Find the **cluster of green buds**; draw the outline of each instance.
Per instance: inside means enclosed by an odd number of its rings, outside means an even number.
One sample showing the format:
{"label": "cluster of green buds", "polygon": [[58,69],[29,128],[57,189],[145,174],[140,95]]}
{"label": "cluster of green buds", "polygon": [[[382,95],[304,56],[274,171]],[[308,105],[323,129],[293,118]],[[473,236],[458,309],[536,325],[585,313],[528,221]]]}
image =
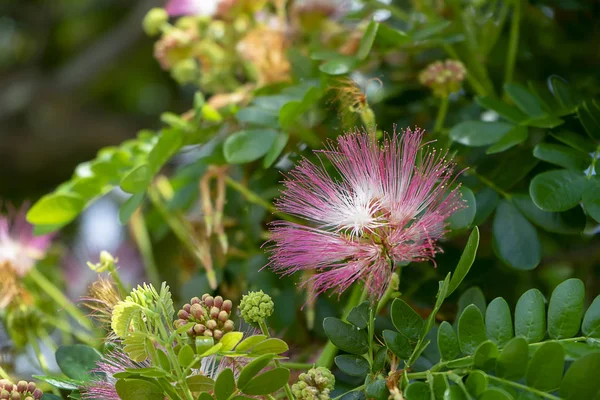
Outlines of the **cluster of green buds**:
{"label": "cluster of green buds", "polygon": [[1,379],[0,382],[0,399],[15,400],[39,400],[43,396],[43,392],[38,388],[36,388],[36,384],[33,382],[19,381],[16,385],[5,379]]}
{"label": "cluster of green buds", "polygon": [[463,81],[466,75],[466,70],[463,64],[459,61],[450,59],[443,62],[437,61],[427,66],[427,68],[420,73],[419,80],[422,84],[432,89],[435,96],[442,98],[448,97],[450,93],[456,92],[460,90]]}
{"label": "cluster of green buds", "polygon": [[204,294],[201,298],[195,297],[191,299],[190,303],[185,304],[182,309],[178,311],[177,315],[179,319],[174,322],[174,327],[177,329],[192,322],[195,324],[187,331],[188,335],[192,337],[200,336],[213,337],[215,343],[219,341],[225,333],[233,331],[235,326],[230,317],[232,309],[232,302],[229,300],[225,300],[220,296],[213,297],[208,294]]}
{"label": "cluster of green buds", "polygon": [[274,308],[274,303],[269,295],[260,290],[256,292],[250,292],[242,297],[239,308],[241,316],[247,323],[255,325],[261,324],[265,320],[272,315]]}
{"label": "cluster of green buds", "polygon": [[335,378],[331,372],[326,368],[320,367],[310,369],[308,372],[300,374],[298,382],[292,386],[292,394],[299,400],[329,400],[331,391],[334,389],[335,383]]}

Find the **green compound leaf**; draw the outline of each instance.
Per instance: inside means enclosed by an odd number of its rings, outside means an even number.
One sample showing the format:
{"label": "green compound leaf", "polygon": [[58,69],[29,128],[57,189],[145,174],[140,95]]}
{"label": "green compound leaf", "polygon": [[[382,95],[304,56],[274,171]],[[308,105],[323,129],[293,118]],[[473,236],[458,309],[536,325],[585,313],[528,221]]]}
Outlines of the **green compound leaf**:
{"label": "green compound leaf", "polygon": [[229,164],[242,164],[254,161],[267,154],[277,137],[277,131],[269,129],[253,129],[239,131],[231,135],[225,140],[223,148],[225,158]]}
{"label": "green compound leaf", "polygon": [[583,172],[591,163],[591,158],[582,154],[578,151],[566,146],[546,143],[541,143],[534,148],[533,155],[539,159],[562,167],[566,169],[579,172]]}
{"label": "green compound leaf", "polygon": [[515,311],[515,335],[523,337],[529,343],[534,343],[539,342],[544,338],[546,331],[546,315],[544,298],[540,291],[536,289],[530,289],[521,296],[517,303]]}
{"label": "green compound leaf", "polygon": [[408,339],[403,335],[391,330],[383,330],[383,336],[385,343],[389,350],[401,359],[405,360],[409,358],[413,351],[412,347]]}
{"label": "green compound leaf", "polygon": [[420,315],[415,312],[407,303],[400,299],[396,299],[392,302],[391,309],[391,316],[392,322],[398,331],[411,342],[417,342],[420,336],[424,322]]}
{"label": "green compound leaf", "polygon": [[257,395],[265,395],[273,393],[283,387],[288,381],[290,376],[290,372],[287,368],[278,367],[263,373],[255,377],[242,388],[241,389],[244,394],[256,396]]}
{"label": "green compound leaf", "polygon": [[558,212],[568,210],[578,205],[581,200],[585,185],[586,179],[582,172],[577,172],[565,170],[555,170],[542,173],[534,177],[530,184],[530,194],[533,201],[541,210],[548,211]]}
{"label": "green compound leaf", "polygon": [[214,393],[217,400],[226,400],[234,393],[235,389],[235,381],[233,372],[229,367],[219,373],[214,385]]}
{"label": "green compound leaf", "polygon": [[583,282],[578,279],[568,279],[557,286],[553,292],[549,303],[548,314],[548,330],[549,336],[553,339],[559,339],[570,338],[576,335],[580,327],[583,310],[583,305],[585,294]]}
{"label": "green compound leaf", "polygon": [[430,388],[426,383],[417,381],[407,386],[404,393],[406,400],[430,400],[431,393]]}
{"label": "green compound leaf", "polygon": [[162,389],[150,381],[139,379],[118,379],[115,385],[115,388],[120,398],[124,400],[137,400],[141,399],[152,400],[164,400],[165,395]]}
{"label": "green compound leaf", "polygon": [[595,220],[600,222],[600,179],[594,176],[590,179],[586,181],[584,190],[582,194],[582,200],[584,208],[587,214]]}
{"label": "green compound leaf", "polygon": [[600,379],[597,377],[600,376],[600,352],[595,352],[586,355],[580,358],[573,363],[567,371],[560,386],[560,396],[566,400],[574,400],[591,399],[596,400],[600,398]]}
{"label": "green compound leaf", "polygon": [[491,145],[497,142],[505,136],[515,125],[503,122],[468,121],[465,121],[455,126],[451,129],[449,134],[452,140],[457,142],[466,146],[475,147]]}
{"label": "green compound leaf", "polygon": [[274,357],[274,354],[267,354],[257,358],[246,365],[242,370],[239,375],[237,384],[240,389],[246,386],[250,380],[254,377],[264,368],[269,364]]}
{"label": "green compound leaf", "polygon": [[488,338],[499,346],[504,346],[513,336],[513,324],[510,310],[507,302],[502,298],[498,297],[489,304],[486,311],[485,317],[486,333]]}
{"label": "green compound leaf", "polygon": [[147,164],[142,164],[133,168],[128,172],[124,175],[120,182],[121,188],[126,192],[133,194],[143,192],[147,189],[151,182],[152,178],[152,172],[151,167]]}
{"label": "green compound leaf", "polygon": [[464,311],[460,317],[458,324],[458,338],[460,347],[463,353],[468,354],[474,354],[480,344],[486,341],[485,329],[483,317],[478,307],[472,304],[471,303]]}
{"label": "green compound leaf", "polygon": [[43,197],[31,207],[27,214],[27,219],[30,223],[38,225],[63,225],[71,221],[83,210],[85,203],[82,197],[76,194],[64,193],[52,193]]}
{"label": "green compound leaf", "polygon": [[565,212],[560,213],[544,211],[537,207],[533,202],[528,194],[512,196],[513,203],[526,218],[541,228],[549,232],[564,234],[580,234],[585,227],[586,219],[584,212],[580,207],[576,207]]}
{"label": "green compound leaf", "polygon": [[444,320],[440,325],[438,329],[437,343],[441,356],[442,360],[447,361],[456,359],[460,353],[460,349],[458,339],[456,334],[451,324]]}
{"label": "green compound leaf", "polygon": [[95,349],[89,346],[80,344],[73,345],[63,345],[58,348],[55,353],[56,361],[61,370],[67,377],[84,382],[89,381],[92,377],[92,370],[98,367],[96,363],[102,359],[102,355]]}
{"label": "green compound leaf", "polygon": [[530,270],[534,268],[539,264],[541,257],[541,248],[537,233],[535,229],[516,208],[516,207],[504,199],[497,208],[493,224],[493,239],[494,249],[499,258],[508,265],[517,269],[524,270]]}
{"label": "green compound leaf", "polygon": [[470,372],[468,377],[465,383],[465,387],[470,394],[476,398],[478,398],[482,393],[486,391],[488,384],[488,376],[483,372],[479,370],[474,370]]}
{"label": "green compound leaf", "polygon": [[368,340],[366,332],[359,330],[355,327],[336,318],[330,317],[326,317],[323,323],[324,330],[327,336],[335,346],[342,350],[352,354],[360,355],[366,353],[368,350]]}
{"label": "green compound leaf", "polygon": [[350,376],[363,377],[369,372],[370,368],[368,361],[364,358],[360,356],[352,355],[340,355],[335,358],[335,363],[341,371]]}
{"label": "green compound leaf", "polygon": [[582,325],[582,330],[583,334],[589,337],[596,338],[600,338],[600,294],[594,300],[590,306],[587,310],[584,317]]}
{"label": "green compound leaf", "polygon": [[446,297],[453,293],[467,275],[476,257],[480,236],[478,227],[475,227],[470,235],[454,273],[452,274],[448,290]]}
{"label": "green compound leaf", "polygon": [[564,351],[562,346],[556,342],[546,342],[539,347],[535,352],[529,364],[526,374],[526,381],[529,386],[545,391],[552,391],[557,389],[560,385],[564,367]]}
{"label": "green compound leaf", "polygon": [[484,342],[479,346],[475,352],[473,359],[473,363],[475,367],[485,371],[491,370],[495,367],[497,358],[499,353],[497,345],[493,342],[488,340]]}
{"label": "green compound leaf", "polygon": [[521,337],[515,337],[507,343],[499,354],[496,365],[496,373],[499,377],[514,380],[521,379],[526,373],[528,361],[528,345],[526,340]]}
{"label": "green compound leaf", "polygon": [[366,301],[353,308],[348,315],[347,320],[349,322],[358,328],[362,329],[366,328],[369,320],[369,301]]}

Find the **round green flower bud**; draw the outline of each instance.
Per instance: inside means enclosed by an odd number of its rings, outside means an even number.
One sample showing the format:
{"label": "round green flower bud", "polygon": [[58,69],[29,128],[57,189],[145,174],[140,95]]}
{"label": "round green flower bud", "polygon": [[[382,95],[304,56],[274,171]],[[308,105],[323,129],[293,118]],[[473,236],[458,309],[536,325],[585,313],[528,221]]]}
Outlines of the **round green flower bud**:
{"label": "round green flower bud", "polygon": [[165,23],[167,23],[169,18],[168,14],[166,10],[162,8],[151,8],[145,16],[142,23],[144,31],[150,36],[154,36],[160,33],[161,29]]}
{"label": "round green flower bud", "polygon": [[331,391],[334,389],[335,379],[332,373],[327,368],[321,367],[313,368],[299,376],[299,381],[292,386],[292,392],[297,400],[329,400]]}
{"label": "round green flower bud", "polygon": [[197,63],[194,59],[189,58],[181,61],[174,65],[171,71],[172,76],[178,83],[183,84],[187,83],[192,82],[198,79],[199,75],[199,69]]}
{"label": "round green flower bud", "polygon": [[257,292],[250,292],[242,297],[239,308],[242,317],[247,323],[258,324],[262,322],[270,316],[271,316],[274,310],[274,303],[269,295],[261,290]]}

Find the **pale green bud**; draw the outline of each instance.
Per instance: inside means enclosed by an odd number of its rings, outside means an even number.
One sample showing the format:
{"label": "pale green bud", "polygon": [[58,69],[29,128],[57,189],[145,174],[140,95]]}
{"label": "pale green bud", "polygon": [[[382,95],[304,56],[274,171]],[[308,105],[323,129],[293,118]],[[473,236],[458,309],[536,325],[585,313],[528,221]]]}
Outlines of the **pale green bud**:
{"label": "pale green bud", "polygon": [[197,63],[194,59],[189,58],[181,61],[174,65],[171,71],[171,74],[176,81],[181,84],[189,83],[194,81],[198,79],[199,75],[199,69]]}
{"label": "pale green bud", "polygon": [[330,399],[330,394],[335,385],[335,379],[332,373],[327,368],[321,367],[311,369],[307,372],[300,375],[298,382],[292,386],[292,392],[297,400],[326,400]]}
{"label": "pale green bud", "polygon": [[271,316],[274,310],[274,303],[269,295],[261,290],[257,292],[250,292],[242,297],[239,308],[242,317],[247,323],[258,324],[262,322],[270,316]]}
{"label": "pale green bud", "polygon": [[145,16],[142,23],[143,28],[146,33],[150,36],[154,36],[159,34],[162,28],[168,21],[169,16],[166,10],[162,8],[151,8]]}

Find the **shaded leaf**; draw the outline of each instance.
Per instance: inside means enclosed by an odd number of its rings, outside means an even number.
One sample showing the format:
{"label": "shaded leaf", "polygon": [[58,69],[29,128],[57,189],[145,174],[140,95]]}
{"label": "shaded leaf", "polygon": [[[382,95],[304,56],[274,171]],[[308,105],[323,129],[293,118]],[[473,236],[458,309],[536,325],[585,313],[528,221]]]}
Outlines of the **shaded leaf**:
{"label": "shaded leaf", "polygon": [[488,338],[498,345],[503,347],[513,336],[513,326],[511,314],[508,304],[503,298],[497,297],[488,305],[485,316],[486,333]]}
{"label": "shaded leaf", "polygon": [[471,233],[455,270],[451,277],[450,283],[446,297],[453,293],[467,275],[476,257],[480,236],[478,227],[476,226]]}
{"label": "shaded leaf", "polygon": [[358,330],[357,328],[336,318],[330,317],[326,317],[323,323],[324,330],[327,336],[336,347],[349,353],[360,355],[366,353],[368,350],[368,341],[366,332]]}
{"label": "shaded leaf", "polygon": [[546,342],[541,345],[534,353],[532,358],[528,366],[526,374],[526,381],[529,386],[545,391],[551,391],[556,389],[560,386],[564,365],[564,351],[562,346],[556,342]]}
{"label": "shaded leaf", "polygon": [[544,298],[540,291],[536,289],[530,289],[521,296],[518,301],[515,310],[515,335],[520,336],[526,339],[528,343],[533,343],[541,341],[544,337],[546,332],[546,315]]}
{"label": "shaded leaf", "polygon": [[583,305],[585,293],[583,282],[578,279],[568,279],[557,286],[551,296],[548,309],[548,332],[550,337],[554,339],[561,339],[573,337],[579,331],[583,310]]}
{"label": "shaded leaf", "polygon": [[480,344],[486,341],[484,321],[480,310],[474,305],[469,305],[464,311],[460,317],[458,324],[458,338],[460,347],[463,353],[468,354],[474,354]]}
{"label": "shaded leaf", "polygon": [[528,348],[527,341],[521,337],[515,337],[507,343],[500,353],[496,363],[496,374],[500,377],[513,380],[517,380],[523,377],[526,373],[528,361]]}

